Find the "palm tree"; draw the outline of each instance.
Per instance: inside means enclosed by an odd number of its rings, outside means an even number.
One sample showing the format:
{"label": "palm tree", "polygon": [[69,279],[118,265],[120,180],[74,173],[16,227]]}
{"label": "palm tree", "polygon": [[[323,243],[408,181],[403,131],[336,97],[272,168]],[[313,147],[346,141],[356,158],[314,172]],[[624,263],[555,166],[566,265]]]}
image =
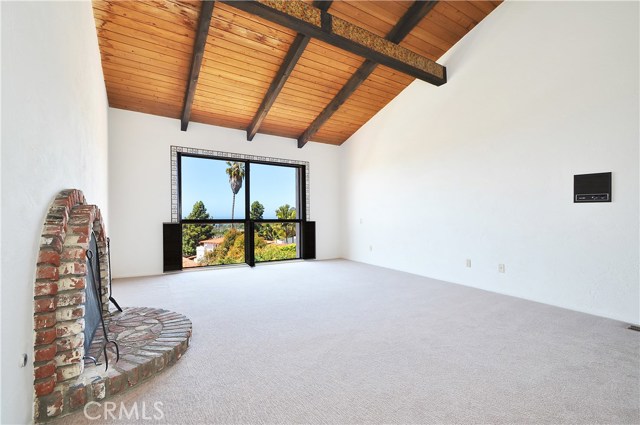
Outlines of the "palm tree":
{"label": "palm tree", "polygon": [[[291,207],[288,203],[279,207],[275,212],[278,219],[285,220],[292,220],[296,218],[296,209]],[[295,224],[291,223],[283,223],[282,227],[285,233],[285,238],[288,244],[289,237],[295,235]]]}
{"label": "palm tree", "polygon": [[284,236],[284,232],[281,228],[272,226],[271,224],[265,224],[261,226],[259,236],[267,240],[272,241],[277,240],[280,236]]}
{"label": "palm tree", "polygon": [[228,168],[226,169],[226,173],[229,177],[229,181],[230,185],[233,195],[232,206],[231,219],[234,220],[235,200],[236,195],[242,187],[243,180],[245,175],[245,169],[244,163],[236,162],[231,162],[227,161]]}

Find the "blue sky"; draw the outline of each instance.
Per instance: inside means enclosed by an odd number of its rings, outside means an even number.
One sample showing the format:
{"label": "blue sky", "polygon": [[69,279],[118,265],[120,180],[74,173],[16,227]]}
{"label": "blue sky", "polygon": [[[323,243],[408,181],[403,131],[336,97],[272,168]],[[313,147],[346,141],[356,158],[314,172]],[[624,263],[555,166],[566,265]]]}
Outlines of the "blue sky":
{"label": "blue sky", "polygon": [[[232,194],[228,177],[225,171],[227,167],[226,161],[182,156],[181,170],[182,174],[182,217],[185,218],[191,211],[195,202],[202,200],[212,219],[224,219],[231,218]],[[295,208],[296,202],[296,168],[256,164],[251,164],[251,196],[250,203],[256,200],[265,206],[264,219],[276,219],[275,211],[280,205],[288,204]],[[244,208],[245,182],[236,196],[234,219],[245,219]]]}

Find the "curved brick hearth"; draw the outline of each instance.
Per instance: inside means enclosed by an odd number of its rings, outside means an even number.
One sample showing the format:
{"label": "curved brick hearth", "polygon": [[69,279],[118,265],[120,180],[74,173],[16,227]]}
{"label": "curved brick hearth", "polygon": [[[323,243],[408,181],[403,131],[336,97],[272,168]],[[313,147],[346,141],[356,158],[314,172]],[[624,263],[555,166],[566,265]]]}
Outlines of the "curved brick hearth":
{"label": "curved brick hearth", "polygon": [[65,397],[60,394],[55,394],[49,399],[45,397],[40,399],[37,415],[40,422],[53,415],[59,416],[68,414],[92,401],[100,401],[120,393],[145,381],[179,360],[188,348],[192,330],[191,321],[183,315],[162,309],[140,307],[124,308],[122,313],[113,312],[106,318],[109,340],[118,342],[121,360],[115,362],[115,349],[108,345],[109,368],[105,371],[103,355],[99,348],[103,336],[100,328],[96,335],[89,353],[98,359],[100,366],[85,361],[84,370],[74,385],[70,386]]}

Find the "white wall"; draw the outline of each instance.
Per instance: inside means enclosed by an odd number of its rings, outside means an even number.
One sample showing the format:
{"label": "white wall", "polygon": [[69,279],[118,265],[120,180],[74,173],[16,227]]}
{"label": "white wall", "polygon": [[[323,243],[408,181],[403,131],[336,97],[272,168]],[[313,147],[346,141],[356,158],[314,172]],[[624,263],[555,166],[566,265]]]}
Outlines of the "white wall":
{"label": "white wall", "polygon": [[[107,170],[107,104],[91,2],[3,2],[1,22],[2,40],[2,216],[2,279],[0,288],[2,293],[2,366],[1,423],[26,423],[32,421],[33,385],[32,353],[33,349],[33,285],[39,240],[45,215],[50,203],[59,191],[66,188],[78,188],[84,191],[88,202],[97,204],[106,216],[108,203]],[[22,353],[29,353],[29,362],[26,368],[17,367]]]}
{"label": "white wall", "polygon": [[[639,4],[635,2],[507,2],[503,4],[451,50],[441,62],[448,67],[449,83],[438,88],[421,82],[415,82],[344,144],[345,254],[348,258],[635,323],[639,322],[639,72]],[[613,171],[613,203],[573,204],[573,174]],[[497,273],[498,263],[506,264],[506,274]],[[472,259],[472,268],[465,268],[466,258]]]}
{"label": "white wall", "polygon": [[340,148],[311,142],[302,149],[297,149],[296,140],[258,134],[252,142],[246,142],[246,132],[191,122],[186,132],[180,131],[180,120],[109,108],[110,200],[110,235],[112,252],[112,269],[114,277],[123,277],[162,274],[162,223],[171,221],[170,208],[170,145],[306,161],[310,163],[311,220],[317,221],[317,258],[322,259],[341,257],[340,236],[340,208],[338,204]]}

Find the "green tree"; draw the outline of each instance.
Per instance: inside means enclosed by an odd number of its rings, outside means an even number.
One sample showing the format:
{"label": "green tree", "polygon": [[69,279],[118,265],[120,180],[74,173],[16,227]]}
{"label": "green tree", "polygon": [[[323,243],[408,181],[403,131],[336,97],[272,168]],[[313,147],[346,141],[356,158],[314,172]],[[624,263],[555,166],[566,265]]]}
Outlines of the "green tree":
{"label": "green tree", "polygon": [[257,251],[266,247],[267,245],[265,239],[259,236],[256,236],[254,239],[254,246],[256,250],[256,254],[257,252]]}
{"label": "green tree", "polygon": [[222,243],[216,247],[213,251],[206,253],[204,263],[208,265],[231,264],[244,262],[244,232],[238,230],[234,228],[230,228],[224,235]]}
{"label": "green tree", "polygon": [[256,248],[256,261],[268,261],[277,260],[292,259],[297,257],[296,244],[280,245],[271,244],[260,248]]}
{"label": "green tree", "polygon": [[263,219],[264,210],[264,206],[258,201],[254,201],[251,205],[250,210],[250,219],[253,220],[259,220]]}
{"label": "green tree", "polygon": [[231,162],[227,161],[228,168],[226,169],[226,173],[229,177],[229,181],[232,192],[233,193],[231,219],[234,220],[235,200],[236,195],[242,187],[243,180],[245,175],[245,167],[243,163],[237,162]]}
{"label": "green tree", "polygon": [[236,237],[225,258],[224,264],[233,264],[240,263],[244,262],[245,244],[244,233],[239,233]]}
{"label": "green tree", "polygon": [[[254,201],[250,207],[250,220],[259,220],[263,219],[264,207],[259,201]],[[254,230],[260,234],[263,224],[254,223]]]}
{"label": "green tree", "polygon": [[273,241],[281,237],[284,237],[284,232],[280,225],[263,224],[260,229],[259,234],[262,238],[267,239],[265,240]]}
{"label": "green tree", "polygon": [[[212,225],[206,225],[188,224],[183,226],[182,249],[184,256],[191,256],[196,255],[196,248],[199,242],[212,237],[214,229]],[[202,201],[197,201],[194,205],[190,214],[185,219],[203,220],[210,219],[213,217],[211,217]]]}
{"label": "green tree", "polygon": [[[279,207],[275,212],[278,219],[285,220],[291,220],[296,218],[296,209],[291,207],[288,203]],[[281,225],[284,232],[287,240],[291,237],[295,236],[295,223],[285,223]]]}

